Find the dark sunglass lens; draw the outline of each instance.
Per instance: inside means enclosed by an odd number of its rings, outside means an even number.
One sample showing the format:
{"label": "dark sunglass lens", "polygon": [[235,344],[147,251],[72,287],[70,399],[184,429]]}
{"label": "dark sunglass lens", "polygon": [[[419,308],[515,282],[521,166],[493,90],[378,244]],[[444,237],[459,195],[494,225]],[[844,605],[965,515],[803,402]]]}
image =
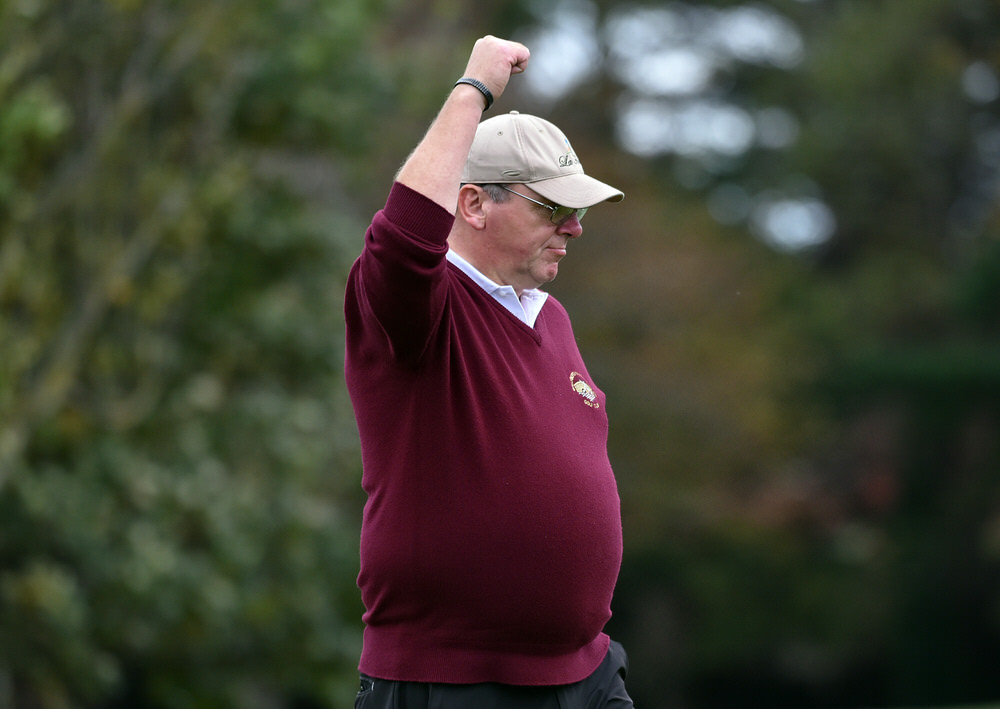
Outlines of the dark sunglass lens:
{"label": "dark sunglass lens", "polygon": [[588,208],[577,209],[561,206],[552,211],[551,217],[552,223],[560,224],[567,220],[576,214],[578,219],[582,220]]}
{"label": "dark sunglass lens", "polygon": [[571,207],[556,207],[555,211],[552,214],[552,221],[557,224],[561,224],[575,214],[577,219],[583,219],[583,215],[587,213],[587,208],[579,209],[574,209]]}

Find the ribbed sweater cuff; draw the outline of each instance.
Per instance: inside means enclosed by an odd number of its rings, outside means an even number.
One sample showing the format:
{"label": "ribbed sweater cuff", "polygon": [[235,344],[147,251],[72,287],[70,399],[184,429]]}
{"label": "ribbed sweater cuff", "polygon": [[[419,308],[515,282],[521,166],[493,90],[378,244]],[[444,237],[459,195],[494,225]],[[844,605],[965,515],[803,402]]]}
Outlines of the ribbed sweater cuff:
{"label": "ribbed sweater cuff", "polygon": [[450,212],[429,198],[399,182],[394,182],[391,189],[384,208],[384,215],[393,224],[411,234],[417,234],[435,243],[445,244],[455,218]]}

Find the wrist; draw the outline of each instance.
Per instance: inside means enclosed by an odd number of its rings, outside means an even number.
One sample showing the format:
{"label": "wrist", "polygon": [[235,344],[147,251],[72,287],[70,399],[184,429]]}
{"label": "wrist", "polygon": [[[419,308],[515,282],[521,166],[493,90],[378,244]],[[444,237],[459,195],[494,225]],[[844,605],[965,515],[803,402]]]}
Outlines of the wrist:
{"label": "wrist", "polygon": [[477,79],[470,77],[463,77],[456,82],[453,88],[462,85],[467,85],[472,87],[479,91],[485,101],[484,112],[492,106],[494,99],[492,93],[485,83]]}

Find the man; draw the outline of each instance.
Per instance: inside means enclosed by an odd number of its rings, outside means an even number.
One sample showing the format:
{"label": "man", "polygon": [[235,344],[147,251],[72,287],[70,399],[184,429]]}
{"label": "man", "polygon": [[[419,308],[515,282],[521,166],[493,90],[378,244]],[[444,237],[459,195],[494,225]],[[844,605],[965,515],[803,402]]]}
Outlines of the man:
{"label": "man", "polygon": [[428,132],[400,169],[386,203],[367,231],[363,252],[351,270],[346,297],[346,377],[361,436],[364,488],[368,494],[362,527],[359,584],[366,609],[358,707],[527,708],[560,709],[633,706],[623,686],[627,663],[623,649],[604,634],[622,551],[619,497],[608,457],[605,400],[581,359],[565,309],[538,287],[554,279],[569,243],[581,235],[584,210],[600,202],[622,200],[623,193],[585,174],[566,137],[548,121],[514,112],[481,122],[483,112],[529,61],[524,45],[488,36],[475,43],[463,78],[456,83]]}

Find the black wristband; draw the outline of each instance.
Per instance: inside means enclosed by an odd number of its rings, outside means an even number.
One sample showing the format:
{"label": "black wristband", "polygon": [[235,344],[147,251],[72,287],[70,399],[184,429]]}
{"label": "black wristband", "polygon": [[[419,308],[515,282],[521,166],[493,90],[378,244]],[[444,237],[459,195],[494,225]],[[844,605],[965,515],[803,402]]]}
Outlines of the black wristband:
{"label": "black wristband", "polygon": [[494,97],[488,87],[482,82],[474,78],[468,77],[463,77],[456,82],[455,86],[462,84],[468,84],[479,90],[484,96],[486,103],[484,111],[488,110],[492,105],[494,101]]}

